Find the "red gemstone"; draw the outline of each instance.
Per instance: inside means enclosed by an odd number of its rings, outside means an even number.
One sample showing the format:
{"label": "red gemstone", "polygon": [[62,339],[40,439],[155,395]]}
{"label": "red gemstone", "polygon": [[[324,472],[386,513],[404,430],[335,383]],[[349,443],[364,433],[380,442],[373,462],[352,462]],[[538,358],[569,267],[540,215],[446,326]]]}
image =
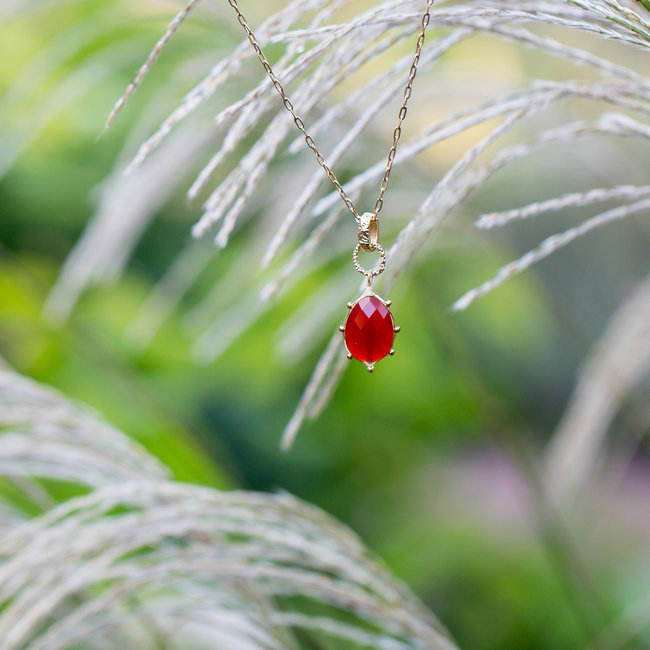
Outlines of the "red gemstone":
{"label": "red gemstone", "polygon": [[355,358],[369,365],[383,358],[391,351],[395,335],[395,324],[390,310],[382,300],[375,295],[367,295],[361,297],[354,305],[350,311],[345,326],[345,343],[350,354]]}

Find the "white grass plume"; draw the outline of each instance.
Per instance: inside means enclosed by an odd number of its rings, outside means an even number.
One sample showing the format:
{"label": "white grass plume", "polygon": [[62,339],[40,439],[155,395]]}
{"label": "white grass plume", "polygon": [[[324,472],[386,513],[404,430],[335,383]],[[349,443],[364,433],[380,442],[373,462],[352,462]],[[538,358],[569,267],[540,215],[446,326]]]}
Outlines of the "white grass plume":
{"label": "white grass plume", "polygon": [[11,477],[50,477],[72,481],[95,487],[114,482],[135,480],[140,477],[159,479],[168,477],[168,471],[142,448],[115,429],[104,423],[89,411],[73,404],[56,393],[8,369],[0,368],[0,475]]}
{"label": "white grass plume", "polygon": [[200,0],[190,0],[186,5],[173,19],[170,23],[165,33],[158,41],[146,60],[141,67],[133,80],[127,88],[123,96],[119,99],[107,118],[104,128],[104,131],[108,130],[119,113],[140,84],[149,70],[156,61],[165,46],[171,39],[198,3]]}
{"label": "white grass plume", "polygon": [[[361,647],[391,650],[426,649],[452,650],[455,646],[433,616],[365,548],[352,532],[318,509],[285,494],[274,495],[241,491],[227,492],[169,481],[169,472],[148,453],[86,409],[70,403],[60,395],[7,369],[0,371],[0,476],[63,481],[91,488],[86,494],[51,506],[32,520],[0,514],[0,629],[3,650],[56,650],[68,647],[97,648],[106,640],[109,647],[153,647],[162,638],[167,648],[298,649],[292,630],[300,627],[311,635],[337,638]],[[301,610],[297,599],[311,603],[310,613]]]}

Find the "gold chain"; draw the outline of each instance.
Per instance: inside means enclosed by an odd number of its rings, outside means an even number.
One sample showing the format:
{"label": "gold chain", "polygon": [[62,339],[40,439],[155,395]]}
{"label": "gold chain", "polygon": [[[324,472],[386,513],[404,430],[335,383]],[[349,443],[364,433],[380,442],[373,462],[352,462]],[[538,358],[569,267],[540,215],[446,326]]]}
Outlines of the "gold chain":
{"label": "gold chain", "polygon": [[407,105],[412,93],[413,83],[416,75],[421,53],[425,38],[426,29],[430,20],[430,10],[433,4],[434,0],[426,0],[426,8],[421,20],[421,29],[417,41],[415,53],[410,70],[408,80],[403,93],[403,103],[398,114],[398,122],[393,133],[393,141],[388,154],[386,169],[381,183],[379,195],[375,203],[374,210],[375,220],[383,206],[383,197],[388,185],[390,175],[393,165],[398,143],[401,135],[401,127],[407,113]]}
{"label": "gold chain", "polygon": [[[359,222],[360,217],[352,201],[331,169],[327,165],[323,156],[316,146],[312,138],[307,132],[303,121],[297,114],[281,83],[273,71],[263,51],[240,9],[236,0],[228,0],[231,7],[235,10],[239,22],[246,33],[247,37],[275,88],[279,94],[285,107],[291,115],[296,126],[303,134],[306,144],[313,152],[317,160],[338,192],[348,208]],[[407,104],[410,98],[425,37],[425,32],[430,20],[430,10],[435,0],[426,0],[426,9],[421,20],[421,30],[418,37],[415,53],[403,95],[404,99],[398,114],[398,122],[393,133],[393,141],[389,151],[384,175],[381,183],[379,195],[375,203],[374,214],[370,215],[373,221],[377,221],[377,216],[383,207],[383,197],[387,188],[398,144],[401,134],[401,127],[407,113]]]}

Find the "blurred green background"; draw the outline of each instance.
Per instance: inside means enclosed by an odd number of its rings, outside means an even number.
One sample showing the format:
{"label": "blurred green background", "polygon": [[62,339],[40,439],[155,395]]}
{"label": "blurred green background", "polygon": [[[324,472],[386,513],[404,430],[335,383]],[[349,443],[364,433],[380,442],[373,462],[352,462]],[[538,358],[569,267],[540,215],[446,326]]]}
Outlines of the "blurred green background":
{"label": "blurred green background", "polygon": [[[647,597],[650,580],[650,483],[647,453],[639,443],[647,427],[647,386],[628,400],[610,435],[612,457],[633,457],[614,480],[605,472],[597,475],[580,517],[564,522],[545,514],[537,493],[540,457],[566,406],[580,366],[622,298],[647,272],[649,230],[641,218],[596,232],[457,315],[449,309],[454,300],[547,235],[589,216],[589,208],[549,216],[543,223],[528,222],[487,237],[474,231],[471,221],[483,212],[516,206],[594,184],[633,182],[648,175],[647,148],[632,144],[617,150],[617,163],[577,167],[557,148],[505,171],[469,200],[391,292],[400,333],[395,358],[382,362],[372,377],[352,363],[322,416],[304,426],[291,453],[281,453],[278,442],[329,335],[316,331],[305,355],[285,358],[277,349],[282,325],[323,278],[316,273],[285,294],[213,364],[194,363],[191,356],[192,332],[185,316],[246,246],[246,231],[209,268],[145,351],[123,335],[147,295],[184,245],[201,208],[184,197],[185,184],[157,211],[120,279],[86,292],[64,325],[43,318],[43,304],[64,262],[94,211],[98,189],[125,150],[131,153],[219,57],[242,38],[227,8],[203,6],[188,20],[108,134],[97,140],[107,115],[179,5],[171,2],[107,3],[90,1],[38,5],[3,18],[0,36],[0,355],[20,371],[96,408],[109,421],[134,437],[170,466],[178,479],[229,489],[285,490],[322,507],[352,527],[437,614],[463,649],[580,649],[631,603]],[[457,84],[490,74],[503,87],[515,87],[534,75],[560,79],[568,72],[560,63],[510,44],[489,40],[464,45],[443,58],[438,75]],[[418,162],[414,181],[426,188],[463,152],[462,141]],[[216,101],[228,105],[260,74],[252,65],[239,85],[233,82]],[[447,95],[423,75],[412,102],[428,103]],[[377,153],[386,147],[392,112],[370,137]],[[647,628],[621,648],[650,647]],[[407,173],[397,171],[391,191],[408,191]],[[280,2],[250,9],[255,25]],[[412,120],[427,116],[421,103]],[[342,319],[350,296],[341,295]]]}

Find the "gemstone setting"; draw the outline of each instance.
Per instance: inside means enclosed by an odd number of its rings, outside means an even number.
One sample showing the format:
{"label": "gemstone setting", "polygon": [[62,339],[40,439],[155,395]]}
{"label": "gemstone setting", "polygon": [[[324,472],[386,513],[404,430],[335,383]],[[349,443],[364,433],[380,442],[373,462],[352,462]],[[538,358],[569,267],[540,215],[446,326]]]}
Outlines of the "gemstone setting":
{"label": "gemstone setting", "polygon": [[347,305],[350,310],[345,325],[340,328],[344,334],[344,338],[349,358],[354,358],[365,364],[369,372],[374,371],[374,364],[386,356],[394,353],[393,346],[395,335],[399,330],[390,311],[390,301],[385,301],[375,294],[370,288],[356,301]]}

